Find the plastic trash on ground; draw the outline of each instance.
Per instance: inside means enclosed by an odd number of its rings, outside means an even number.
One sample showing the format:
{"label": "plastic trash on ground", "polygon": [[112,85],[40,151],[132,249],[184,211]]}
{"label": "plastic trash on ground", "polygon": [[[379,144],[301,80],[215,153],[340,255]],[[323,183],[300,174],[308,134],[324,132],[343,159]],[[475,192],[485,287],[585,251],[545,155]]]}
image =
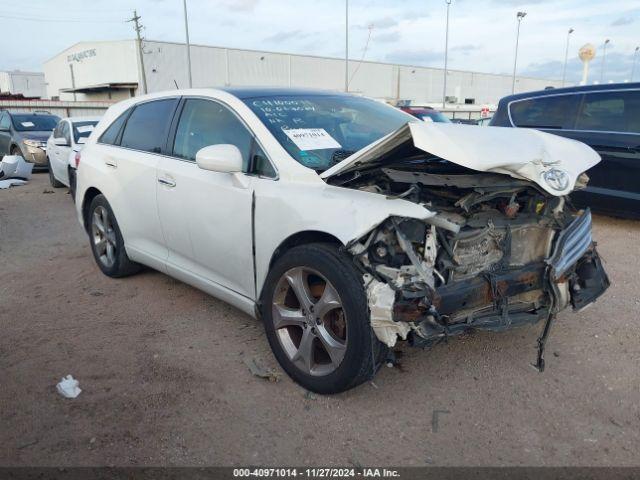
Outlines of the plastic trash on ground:
{"label": "plastic trash on ground", "polygon": [[60,394],[66,398],[76,398],[82,391],[79,387],[79,382],[75,379],[70,374],[60,380],[60,382],[56,385],[57,390]]}

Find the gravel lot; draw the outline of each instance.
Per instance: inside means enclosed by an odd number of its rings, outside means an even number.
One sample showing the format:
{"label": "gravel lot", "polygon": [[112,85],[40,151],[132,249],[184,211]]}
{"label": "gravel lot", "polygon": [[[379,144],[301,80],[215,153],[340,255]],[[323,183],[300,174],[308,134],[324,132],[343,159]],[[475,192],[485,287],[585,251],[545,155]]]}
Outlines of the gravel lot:
{"label": "gravel lot", "polygon": [[[28,465],[352,465],[640,465],[640,222],[595,217],[595,235],[613,285],[603,298],[581,314],[561,314],[548,343],[546,372],[540,375],[531,366],[540,325],[504,333],[468,335],[427,352],[405,348],[401,368],[383,368],[374,382],[333,397],[310,395],[283,375],[277,384],[252,376],[243,360],[256,358],[283,374],[271,354],[261,324],[229,306],[167,276],[150,270],[126,279],[112,280],[98,272],[66,189],[51,190],[46,174],[37,174],[27,186],[0,191],[0,465]],[[83,393],[74,400],[64,399],[54,391],[59,378],[69,373],[79,379]]]}

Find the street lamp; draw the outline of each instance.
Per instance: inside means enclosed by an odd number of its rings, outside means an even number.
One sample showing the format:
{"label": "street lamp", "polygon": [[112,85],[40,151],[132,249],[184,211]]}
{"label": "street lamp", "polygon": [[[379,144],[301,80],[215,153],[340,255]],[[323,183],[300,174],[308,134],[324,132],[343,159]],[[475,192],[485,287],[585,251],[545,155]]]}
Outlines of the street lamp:
{"label": "street lamp", "polygon": [[185,31],[186,41],[187,59],[188,81],[189,88],[192,88],[192,76],[191,61],[190,48],[189,31],[188,24],[187,5],[186,0],[183,0],[184,14]]}
{"label": "street lamp", "polygon": [[445,0],[447,6],[446,21],[445,49],[444,66],[444,73],[443,92],[442,107],[445,108],[446,98],[447,75],[448,57],[448,47],[449,25],[449,13],[450,7],[452,0]]}
{"label": "street lamp", "polygon": [[566,86],[565,85],[566,72],[568,57],[569,45],[570,39],[570,35],[574,32],[574,28],[569,28],[567,36],[566,46],[565,57],[562,79],[562,87]]}
{"label": "street lamp", "polygon": [[640,46],[637,46],[635,49],[634,54],[632,67],[631,76],[631,82],[633,82],[634,78],[636,62],[638,53],[639,49],[640,51]]}
{"label": "street lamp", "polygon": [[345,0],[345,92],[348,92],[349,76],[349,1]]}
{"label": "street lamp", "polygon": [[522,19],[528,14],[522,10],[517,13],[517,32],[515,50],[515,54],[513,71],[512,84],[512,94],[515,93],[515,82],[517,62],[519,37],[520,26]]}
{"label": "street lamp", "polygon": [[609,44],[610,40],[611,39],[606,39],[604,43],[603,50],[603,55],[601,65],[601,72],[600,83],[603,83],[604,79],[605,68],[606,56],[607,45]]}

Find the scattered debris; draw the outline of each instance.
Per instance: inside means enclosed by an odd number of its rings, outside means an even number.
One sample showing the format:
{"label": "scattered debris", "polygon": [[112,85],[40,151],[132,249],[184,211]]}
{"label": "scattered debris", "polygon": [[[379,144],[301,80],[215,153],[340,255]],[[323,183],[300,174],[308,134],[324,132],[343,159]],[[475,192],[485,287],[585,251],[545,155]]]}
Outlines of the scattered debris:
{"label": "scattered debris", "polygon": [[59,393],[66,398],[76,398],[82,391],[79,387],[79,382],[75,379],[70,374],[60,380],[56,386],[58,393]]}
{"label": "scattered debris", "polygon": [[310,391],[306,391],[304,395],[305,399],[314,400],[318,399],[317,398],[317,396],[313,393]]}
{"label": "scattered debris", "polygon": [[245,358],[244,361],[245,364],[253,375],[262,378],[267,379],[271,382],[278,382],[281,375],[271,369],[263,366],[257,359],[253,358]]}
{"label": "scattered debris", "polygon": [[439,416],[441,415],[448,414],[452,413],[448,410],[433,410],[432,417],[432,430],[433,434],[438,432],[439,424]]}
{"label": "scattered debris", "polygon": [[7,155],[0,162],[0,189],[4,189],[15,186],[25,185],[30,178],[34,164],[25,161],[21,156]]}
{"label": "scattered debris", "polygon": [[46,194],[53,194],[54,192],[55,191],[48,189],[46,189],[41,193]]}
{"label": "scattered debris", "polygon": [[37,444],[39,442],[38,438],[20,445],[17,447],[19,450],[24,449]]}

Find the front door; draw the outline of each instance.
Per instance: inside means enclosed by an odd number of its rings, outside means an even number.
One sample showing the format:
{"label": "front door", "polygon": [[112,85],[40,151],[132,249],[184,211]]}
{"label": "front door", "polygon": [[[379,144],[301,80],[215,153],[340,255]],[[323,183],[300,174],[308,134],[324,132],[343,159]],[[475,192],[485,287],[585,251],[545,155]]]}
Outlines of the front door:
{"label": "front door", "polygon": [[161,159],[157,171],[157,190],[158,208],[162,229],[168,252],[168,270],[182,270],[193,276],[220,285],[249,298],[255,298],[252,245],[252,186],[253,178],[242,173],[224,173],[201,170],[195,162],[196,153],[203,147],[216,144],[233,144],[239,148],[247,164],[254,138],[237,116],[225,106],[211,100],[195,98],[189,98],[184,100],[167,156]]}

